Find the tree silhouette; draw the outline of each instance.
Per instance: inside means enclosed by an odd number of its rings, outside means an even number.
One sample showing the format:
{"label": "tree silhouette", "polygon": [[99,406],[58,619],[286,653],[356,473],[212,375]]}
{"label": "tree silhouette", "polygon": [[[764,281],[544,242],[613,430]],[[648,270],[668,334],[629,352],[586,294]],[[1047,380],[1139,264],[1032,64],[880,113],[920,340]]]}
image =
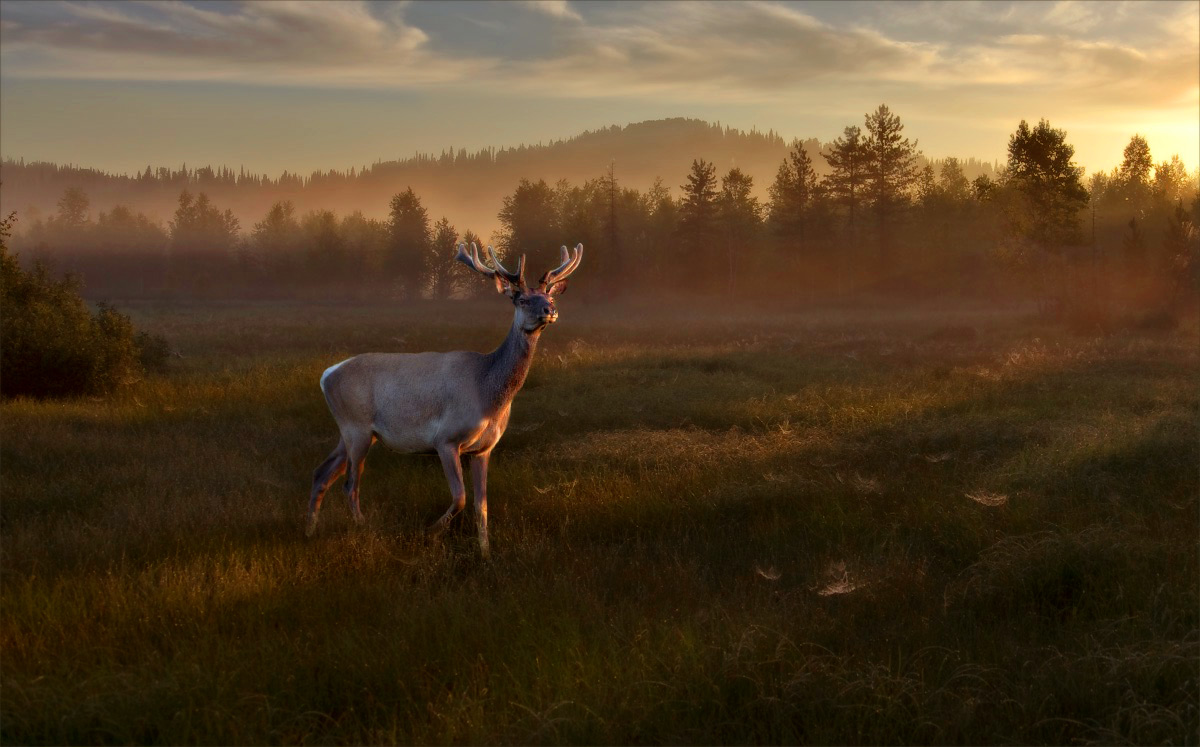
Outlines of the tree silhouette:
{"label": "tree silhouette", "polygon": [[[127,206],[117,205],[107,212],[100,212],[90,230],[85,244],[79,247],[81,256],[76,268],[87,277],[95,280],[106,279],[106,284],[96,283],[97,289],[107,286],[107,290],[119,290],[125,295],[134,292],[144,295],[148,289],[162,286],[166,269],[166,251],[169,239],[164,229],[141,213],[134,214]],[[84,253],[93,255],[85,258]]]}
{"label": "tree silhouette", "polygon": [[1168,303],[1173,305],[1187,292],[1194,294],[1200,290],[1200,233],[1191,214],[1184,208],[1182,200],[1178,200],[1172,212],[1168,217],[1167,228],[1163,238],[1163,270],[1169,285]]}
{"label": "tree silhouette", "polygon": [[1087,204],[1088,194],[1081,181],[1082,169],[1073,162],[1074,147],[1067,143],[1065,130],[1052,128],[1043,118],[1035,128],[1030,128],[1023,119],[1009,141],[1006,180],[1023,198],[1015,228],[1016,234],[1043,251],[1055,252],[1064,245],[1079,240],[1079,210]]}
{"label": "tree silhouette", "polygon": [[1081,181],[1082,169],[1073,163],[1074,148],[1066,142],[1066,131],[1053,128],[1044,119],[1033,129],[1023,119],[1009,141],[1005,181],[1015,197],[1007,202],[1008,233],[1018,265],[1032,269],[1038,301],[1042,311],[1062,311],[1066,296],[1063,246],[1080,241],[1080,210],[1087,204],[1088,194]]}
{"label": "tree silhouette", "polygon": [[[299,223],[296,218],[293,204],[288,201],[274,203],[263,220],[255,224],[251,233],[250,242],[254,252],[253,256],[254,264],[259,265],[266,274],[279,282],[289,282],[295,279],[299,271],[298,267],[300,250],[303,239]],[[245,267],[246,272],[252,271],[251,267]]]}
{"label": "tree silhouette", "polygon": [[817,176],[811,160],[801,141],[796,141],[791,152],[779,167],[774,181],[769,189],[769,213],[771,225],[776,237],[786,246],[798,245],[802,248],[807,240],[810,217],[817,194],[818,186]]}
{"label": "tree silhouette", "polygon": [[676,258],[671,251],[679,220],[678,216],[679,208],[662,179],[658,177],[644,196],[644,205],[647,212],[645,223],[646,243],[649,249],[640,266],[647,270],[646,277],[656,283],[665,283]]}
{"label": "tree silhouette", "polygon": [[693,160],[687,183],[681,186],[683,193],[679,206],[678,238],[682,241],[685,254],[691,258],[691,263],[685,264],[685,279],[700,280],[694,275],[710,276],[719,269],[714,261],[714,236],[718,218],[718,196],[715,166],[703,159]]}
{"label": "tree silhouette", "polygon": [[131,209],[122,205],[116,205],[110,211],[98,213],[95,230],[95,235],[92,242],[97,248],[107,252],[130,251],[140,254],[154,253],[159,252],[166,247],[168,240],[166,232],[157,224],[151,221],[143,214],[139,213],[135,215]]}
{"label": "tree silhouette", "polygon": [[305,259],[305,274],[311,284],[322,286],[333,280],[343,279],[353,276],[355,268],[348,265],[344,244],[337,217],[331,210],[319,210],[306,214],[300,226],[304,237]]}
{"label": "tree silhouette", "polygon": [[214,206],[204,192],[195,197],[185,189],[180,195],[174,218],[170,223],[171,276],[174,283],[198,292],[209,293],[216,289],[219,283],[228,283],[230,263],[239,244],[240,223],[229,208],[223,211]]}
{"label": "tree silhouette", "polygon": [[90,202],[89,198],[81,188],[71,187],[66,189],[57,204],[58,208],[56,218],[62,227],[69,230],[82,227],[87,221]]}
{"label": "tree silhouette", "polygon": [[1188,185],[1189,178],[1185,165],[1177,154],[1168,161],[1164,161],[1155,166],[1153,188],[1156,199],[1170,204],[1182,198]]}
{"label": "tree silhouette", "polygon": [[[494,292],[494,284],[479,282],[479,276],[472,270],[460,263],[454,262],[453,272],[458,279],[460,291],[468,298],[484,296]],[[468,229],[464,231],[460,240],[464,244],[469,248],[472,243],[482,248],[483,242],[479,235],[472,230]]]}
{"label": "tree silhouette", "polygon": [[383,269],[389,233],[389,224],[380,220],[366,218],[361,211],[357,210],[341,218],[339,229],[343,239],[347,259],[352,265],[361,269],[362,275],[353,279],[352,285],[357,293],[370,292],[371,278]]}
{"label": "tree silhouette", "polygon": [[193,199],[191,193],[185,190],[181,193],[174,219],[170,224],[172,249],[178,252],[227,252],[235,248],[238,238],[239,222],[230,209],[222,211],[211,203],[207,195],[203,193]]}
{"label": "tree silhouette", "polygon": [[559,211],[564,200],[563,190],[555,191],[543,179],[533,183],[526,179],[521,179],[514,193],[505,197],[498,217],[502,225],[495,237],[503,257],[515,257],[526,252],[539,250],[548,254],[561,245],[560,216]]}
{"label": "tree silhouette", "polygon": [[422,206],[420,199],[409,186],[404,192],[396,194],[390,201],[390,213],[388,239],[385,257],[385,269],[390,272],[393,280],[405,294],[416,291],[418,274],[422,266],[432,238],[427,210]]}
{"label": "tree silhouette", "polygon": [[557,217],[554,232],[538,243],[527,246],[522,250],[530,252],[529,260],[542,264],[557,264],[559,246],[565,243],[573,244],[581,242],[593,248],[590,267],[594,275],[611,276],[615,268],[615,259],[612,255],[613,239],[606,226],[610,221],[610,206],[608,186],[603,180],[588,180],[582,187],[571,185],[563,178],[557,182],[554,189],[554,204]]}
{"label": "tree silhouette", "polygon": [[[846,226],[850,247],[857,248],[858,211],[865,192],[869,161],[866,145],[860,127],[850,126],[844,129],[842,136],[834,140],[828,152],[822,154],[831,170],[822,182],[826,192],[836,205],[844,207],[846,211]],[[838,258],[838,269],[839,287],[845,281],[847,252],[844,247]]]}
{"label": "tree silhouette", "polygon": [[1123,152],[1123,160],[1119,169],[1122,180],[1127,183],[1142,185],[1149,185],[1153,163],[1148,142],[1141,134],[1134,134]]}
{"label": "tree silhouette", "polygon": [[736,290],[736,281],[740,267],[739,259],[753,248],[758,239],[761,225],[762,209],[757,198],[752,195],[753,179],[737,168],[732,168],[722,179],[721,192],[718,199],[719,219],[725,247],[728,290],[732,295]]}
{"label": "tree silhouette", "polygon": [[873,112],[866,115],[865,124],[868,135],[865,145],[868,163],[867,191],[877,223],[880,261],[885,271],[891,268],[891,239],[892,225],[908,201],[908,193],[917,175],[916,162],[919,155],[916,142],[903,137],[903,125],[884,103]]}
{"label": "tree silhouette", "polygon": [[[433,299],[448,298],[456,289],[456,278],[454,256],[458,233],[447,217],[443,217],[434,225],[432,242],[424,258],[424,271],[423,284],[428,290]],[[464,265],[463,269],[469,271]]]}
{"label": "tree silhouette", "polygon": [[961,164],[957,158],[950,157],[943,162],[939,175],[939,186],[941,193],[950,204],[963,204],[971,198],[971,185],[964,174]]}

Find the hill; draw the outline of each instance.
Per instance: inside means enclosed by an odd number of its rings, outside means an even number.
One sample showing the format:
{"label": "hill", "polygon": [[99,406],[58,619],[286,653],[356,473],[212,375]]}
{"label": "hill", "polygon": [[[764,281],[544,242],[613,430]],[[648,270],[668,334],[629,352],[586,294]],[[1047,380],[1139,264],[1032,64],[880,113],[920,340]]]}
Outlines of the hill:
{"label": "hill", "polygon": [[[791,145],[775,132],[743,131],[694,119],[674,118],[605,127],[546,144],[484,149],[473,153],[451,147],[439,154],[418,154],[403,160],[381,161],[359,168],[315,172],[307,176],[285,172],[276,178],[227,167],[148,167],[140,174],[112,174],[84,167],[6,158],[0,166],[0,210],[19,210],[27,219],[52,213],[65,188],[78,186],[90,196],[93,213],[121,203],[162,222],[170,218],[181,190],[207,193],[218,206],[232,209],[247,230],[276,202],[290,199],[300,211],[329,208],[341,214],[359,210],[369,217],[384,217],[390,196],[410,186],[420,195],[433,220],[446,215],[461,231],[470,228],[487,237],[497,226],[496,213],[521,178],[578,183],[602,176],[612,164],[619,185],[644,190],[660,177],[676,197],[694,158],[703,158],[716,164],[720,174],[735,165],[754,177],[756,191],[765,199],[767,187]],[[803,141],[819,172],[826,166],[818,155],[824,145],[814,138]],[[968,176],[990,169],[989,164],[967,163]]]}

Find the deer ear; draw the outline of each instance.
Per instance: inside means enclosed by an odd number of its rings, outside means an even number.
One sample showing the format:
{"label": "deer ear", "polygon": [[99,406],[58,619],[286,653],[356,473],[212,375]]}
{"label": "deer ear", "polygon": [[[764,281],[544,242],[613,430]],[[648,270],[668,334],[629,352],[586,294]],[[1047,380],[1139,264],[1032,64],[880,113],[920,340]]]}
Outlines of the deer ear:
{"label": "deer ear", "polygon": [[515,302],[521,293],[521,288],[509,282],[498,274],[493,277],[497,292],[511,299]]}
{"label": "deer ear", "polygon": [[568,284],[568,280],[564,279],[551,285],[546,291],[547,295],[554,296],[558,296],[563,294],[567,288]]}

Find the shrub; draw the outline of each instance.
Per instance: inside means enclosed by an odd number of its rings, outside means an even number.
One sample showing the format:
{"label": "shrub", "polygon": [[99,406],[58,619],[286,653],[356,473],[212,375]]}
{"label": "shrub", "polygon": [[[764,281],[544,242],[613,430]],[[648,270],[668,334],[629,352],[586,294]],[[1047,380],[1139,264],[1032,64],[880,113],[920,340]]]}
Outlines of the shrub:
{"label": "shrub", "polygon": [[3,240],[7,237],[13,219],[11,215],[0,224],[0,395],[44,397],[107,393],[122,385],[137,380],[147,367],[162,368],[168,354],[165,341],[142,332],[136,334],[130,318],[103,303],[94,315],[79,294],[80,282],[72,276],[56,281],[40,262],[29,272],[24,271]]}

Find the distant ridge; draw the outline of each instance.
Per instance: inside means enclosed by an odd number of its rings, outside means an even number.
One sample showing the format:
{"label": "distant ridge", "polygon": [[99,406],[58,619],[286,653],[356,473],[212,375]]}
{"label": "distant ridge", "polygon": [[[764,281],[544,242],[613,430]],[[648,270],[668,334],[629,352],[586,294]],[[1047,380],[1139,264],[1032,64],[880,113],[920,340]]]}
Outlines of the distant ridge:
{"label": "distant ridge", "polygon": [[[604,175],[612,164],[619,186],[645,190],[660,176],[676,197],[694,158],[712,161],[721,174],[734,165],[754,177],[756,190],[762,198],[791,145],[775,132],[744,131],[696,119],[674,118],[603,127],[546,144],[468,150],[448,148],[439,154],[422,154],[340,170],[317,171],[305,176],[285,171],[275,178],[226,167],[148,167],[137,175],[107,173],[95,169],[5,157],[0,166],[0,211],[16,210],[30,217],[52,214],[65,188],[81,187],[89,196],[93,213],[121,203],[163,222],[171,217],[180,191],[206,192],[218,206],[231,208],[248,231],[276,201],[291,200],[299,211],[328,208],[341,214],[359,210],[369,217],[384,217],[392,194],[412,186],[434,219],[445,215],[461,230],[472,229],[487,237],[497,225],[496,217],[504,196],[512,192],[521,177],[553,183],[563,178],[575,185]],[[820,174],[825,167],[819,140],[809,139],[803,142]],[[968,177],[991,171],[991,165],[972,160],[965,165]]]}

